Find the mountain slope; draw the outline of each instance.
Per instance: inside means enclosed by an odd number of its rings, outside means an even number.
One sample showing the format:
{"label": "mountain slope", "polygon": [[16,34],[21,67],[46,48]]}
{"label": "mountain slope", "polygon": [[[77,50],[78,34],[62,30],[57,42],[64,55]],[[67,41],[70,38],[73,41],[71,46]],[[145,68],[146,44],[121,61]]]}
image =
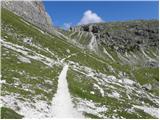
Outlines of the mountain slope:
{"label": "mountain slope", "polygon": [[43,30],[48,31],[46,32],[52,33],[54,30],[52,24],[51,18],[50,17],[46,11],[42,1],[2,1],[1,4],[2,7],[14,13],[19,16],[20,16],[27,21],[31,22],[32,23],[36,26],[37,26]]}
{"label": "mountain slope", "polygon": [[[93,51],[103,57],[105,56],[105,59],[110,59],[114,61],[114,59],[119,60],[121,63],[126,64],[139,64],[143,66],[158,66],[158,42],[159,44],[158,38],[158,34],[159,30],[158,25],[158,20],[134,20],[136,21],[119,22],[103,23],[84,25],[79,26],[72,28],[70,28],[71,32],[70,36],[74,39],[74,38],[78,38],[74,40],[83,46],[86,46],[89,50]],[[86,34],[90,35],[92,39],[90,39],[85,38]],[[84,40],[82,36],[84,35],[86,43],[81,41]]]}
{"label": "mountain slope", "polygon": [[[6,9],[2,9],[2,35],[1,39],[2,53],[2,58],[1,62],[2,74],[1,82],[2,94],[1,100],[4,107],[9,108],[15,111],[26,118],[47,118],[56,117],[51,113],[54,109],[52,102],[57,91],[58,81],[58,77],[64,66],[68,64],[69,66],[67,74],[68,87],[72,98],[72,102],[76,110],[83,113],[86,118],[158,118],[158,105],[159,107],[158,98],[158,67],[143,67],[139,65],[132,66],[127,64],[120,64],[119,59],[114,56],[115,62],[111,59],[105,59],[93,52],[84,49],[80,46],[76,46],[70,43],[72,39],[68,36],[73,31],[69,31],[65,33],[56,31],[55,35],[52,35],[36,27],[32,24],[15,15]],[[92,37],[87,36],[88,33],[85,33],[87,38],[82,38],[88,40]]]}

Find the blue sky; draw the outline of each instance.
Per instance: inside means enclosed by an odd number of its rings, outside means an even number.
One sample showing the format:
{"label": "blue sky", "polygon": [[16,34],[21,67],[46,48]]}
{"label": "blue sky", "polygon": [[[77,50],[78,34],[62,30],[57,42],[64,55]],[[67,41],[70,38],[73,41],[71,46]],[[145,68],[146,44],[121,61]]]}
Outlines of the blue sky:
{"label": "blue sky", "polygon": [[132,1],[124,1],[118,2],[114,1],[110,2],[105,1],[101,2],[75,2],[66,2],[48,1],[44,1],[45,8],[51,17],[53,22],[54,26],[63,27],[67,27],[71,25],[71,26],[79,24],[85,24],[91,22],[100,22],[117,21],[121,21],[139,19],[157,19],[159,18],[158,13],[158,1]]}

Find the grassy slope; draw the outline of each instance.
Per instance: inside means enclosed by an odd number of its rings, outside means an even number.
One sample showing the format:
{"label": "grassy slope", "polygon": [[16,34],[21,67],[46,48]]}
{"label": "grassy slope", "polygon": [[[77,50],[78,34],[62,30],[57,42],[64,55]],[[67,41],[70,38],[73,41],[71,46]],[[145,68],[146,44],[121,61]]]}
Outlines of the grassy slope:
{"label": "grassy slope", "polygon": [[[140,62],[136,65],[124,64],[122,62],[117,55],[117,52],[110,48],[105,46],[101,46],[103,47],[107,49],[107,50],[114,59],[116,61],[112,61],[108,56],[105,58],[99,58],[104,61],[108,65],[106,65],[102,63],[98,63],[92,62],[92,61],[89,57],[85,62],[85,58],[83,61],[88,64],[91,64],[97,72],[101,72],[106,74],[109,75],[113,75],[119,78],[118,73],[121,72],[126,74],[127,78],[129,78],[136,81],[142,85],[146,84],[150,84],[153,85],[152,89],[146,92],[154,94],[155,96],[159,96],[159,87],[154,87],[156,83],[158,86],[159,80],[159,68],[157,67],[145,67],[143,66],[145,57],[144,58],[144,54],[139,51],[131,51],[138,57],[139,61]],[[151,118],[153,117],[148,114],[147,114],[142,111],[137,109],[138,113],[129,113],[125,111],[123,111],[125,107],[126,108],[130,108],[133,104],[137,104],[135,99],[139,99],[143,100],[149,104],[154,106],[155,104],[151,101],[145,98],[139,96],[139,97],[132,98],[132,102],[128,100],[126,95],[122,93],[121,94],[125,100],[125,101],[121,102],[111,98],[105,97],[105,98],[101,96],[99,92],[95,91],[93,88],[93,83],[96,83],[94,79],[85,76],[72,70],[71,69],[68,73],[68,77],[69,87],[71,92],[74,96],[79,97],[85,99],[92,100],[95,102],[101,103],[104,105],[111,105],[112,108],[110,108],[109,112],[106,113],[107,116],[111,117],[114,112],[112,111],[115,109],[122,109],[118,111],[118,115],[123,117],[126,118]],[[158,56],[157,49],[155,48],[151,48],[151,47],[145,51],[148,55],[150,57],[154,59]],[[72,36],[75,40],[77,37],[77,42],[81,43],[78,38],[78,32],[77,32]],[[86,113],[86,115],[90,117],[96,118],[99,117],[92,114],[90,114]],[[111,30],[124,29],[126,28],[124,28],[115,27]],[[111,71],[108,66],[112,66],[115,72]],[[82,37],[81,39],[84,39],[81,41],[88,41],[88,39]],[[89,93],[89,91],[94,91],[95,93],[94,95]],[[105,91],[105,93],[109,93],[111,91]],[[153,55],[155,52],[157,56]],[[85,57],[80,57],[80,59],[82,58],[83,59]],[[72,60],[74,60],[74,57],[72,57]],[[87,43],[84,42],[85,46]],[[103,50],[102,48],[101,53]],[[98,57],[95,55],[94,55],[94,56]]]}
{"label": "grassy slope", "polygon": [[13,110],[9,108],[3,107],[1,109],[1,119],[22,119],[23,117],[24,116],[20,115]]}
{"label": "grassy slope", "polygon": [[[53,68],[49,67],[41,62],[36,60],[31,60],[31,63],[24,63],[18,60],[18,56],[24,56],[24,55],[15,51],[9,49],[2,46],[2,80],[7,80],[5,81],[7,82],[2,85],[2,96],[4,96],[8,94],[15,93],[20,95],[19,99],[23,101],[26,100],[34,103],[33,95],[35,97],[40,95],[40,100],[42,100],[47,101],[50,105],[53,96],[56,91],[57,85],[57,81],[59,73],[61,69],[61,66],[59,66],[55,65]],[[52,55],[48,53],[31,46],[28,45],[23,42],[23,38],[28,37],[32,37],[33,39],[33,43],[38,45],[41,41],[43,46],[43,42],[42,41],[46,41],[44,46],[44,48],[46,44],[47,46],[51,43],[47,44],[47,40],[53,39],[48,36],[49,35],[43,36],[40,32],[30,25],[28,25],[21,21],[19,17],[15,15],[4,9],[2,9],[2,38],[3,38],[7,39],[5,41],[28,48],[32,51],[32,50],[36,52],[49,57],[56,60],[56,58]],[[1,114],[6,114],[10,115],[11,114],[11,112],[7,112],[5,111]],[[26,86],[28,86],[29,91],[23,88]],[[50,81],[50,83],[47,83],[46,80]],[[33,54],[31,51],[29,54]],[[12,116],[14,119],[14,116],[11,115],[10,117]],[[17,35],[22,35],[20,36],[15,36]],[[22,73],[24,74],[19,74]]]}
{"label": "grassy slope", "polygon": [[[24,100],[26,99],[33,102],[35,101],[31,99],[34,96],[42,95],[40,99],[48,101],[48,103],[50,103],[53,96],[56,91],[57,85],[57,81],[58,73],[60,72],[61,68],[60,66],[56,66],[56,65],[52,68],[48,67],[40,62],[33,60],[31,60],[32,64],[24,63],[19,64],[17,56],[22,55],[22,54],[11,50],[2,46],[2,79],[7,81],[2,86],[2,96],[4,96],[11,93],[16,93],[22,96],[16,99]],[[30,24],[30,25],[25,24],[21,19],[21,18],[8,11],[4,9],[2,9],[2,38],[5,38],[5,41],[18,45],[23,46],[29,49],[46,56],[56,60],[58,59],[54,57],[56,56],[60,58],[68,57],[67,56],[74,53],[78,53],[76,57],[70,58],[70,60],[74,59],[73,60],[80,63],[80,64],[95,68],[102,71],[101,67],[97,68],[97,64],[100,62],[96,60],[86,54],[84,55],[79,48],[75,47],[72,45],[66,42],[55,36],[51,37],[51,36],[47,34],[43,34]],[[23,38],[27,38],[25,37],[32,38],[32,43],[36,45],[40,45],[42,49],[43,48],[47,48],[55,54],[56,55],[54,56],[48,53],[35,48],[23,42]],[[49,93],[43,90],[45,89],[36,88],[38,87],[36,86],[40,85],[47,90],[48,89],[53,89]],[[23,89],[23,85],[27,85],[26,84],[29,86],[30,91],[28,91]],[[49,79],[52,83],[52,85],[48,84],[45,83],[45,79]],[[66,50],[66,46],[71,52],[72,53],[67,53]],[[21,71],[25,71],[25,73],[24,74],[20,74]],[[17,81],[19,85],[14,86]],[[36,77],[35,80],[34,80],[30,77]],[[33,54],[32,52],[28,54]],[[86,61],[90,60],[90,62]],[[14,78],[18,78],[18,80],[16,79]]]}
{"label": "grassy slope", "polygon": [[[143,68],[139,67],[133,71],[131,66],[125,65],[121,65],[118,61],[114,62],[108,59],[103,59],[92,53],[84,52],[80,49],[61,39],[55,36],[51,36],[47,34],[43,34],[39,31],[32,25],[28,25],[21,21],[19,17],[4,9],[2,9],[2,38],[7,37],[6,41],[23,46],[55,60],[64,58],[73,53],[77,53],[77,55],[71,57],[65,60],[71,60],[80,64],[80,65],[87,66],[99,72],[106,73],[104,74],[117,76],[117,73],[121,71],[126,72],[129,78],[133,78],[130,74],[132,71],[135,76],[134,79],[137,80],[142,84],[146,83],[146,79],[148,79],[147,84],[150,79],[154,79],[158,80],[157,75],[158,77],[158,69],[146,68],[144,73]],[[17,56],[19,53],[7,49],[2,46],[2,79],[6,79],[6,84],[2,84],[2,95],[8,94],[12,92],[17,93],[21,95],[21,99],[25,98],[30,99],[31,96],[35,95],[42,95],[42,100],[46,100],[50,103],[51,99],[56,91],[57,85],[57,80],[58,74],[62,67],[56,65],[52,68],[48,67],[42,63],[37,61],[33,60],[31,65],[26,63],[18,64]],[[105,98],[101,97],[97,91],[96,95],[90,95],[87,91],[92,89],[92,84],[96,81],[92,80],[87,81],[88,79],[78,73],[74,71],[69,71],[68,75],[68,79],[70,90],[73,96],[77,96],[82,98],[86,98],[90,99],[94,101],[112,105],[116,104],[115,107],[120,106],[119,102],[110,98]],[[39,45],[43,48],[47,48],[55,54],[55,57],[49,53],[45,51],[39,50],[29,45],[25,44],[22,39],[25,37],[31,37],[33,38],[32,42],[37,45]],[[14,85],[15,79],[12,78],[15,77],[20,79],[21,84],[28,84],[32,86],[31,90],[36,92],[29,92],[22,89],[20,85],[15,88]],[[47,93],[42,89],[35,87],[40,84],[45,88],[48,89],[48,88],[53,90],[51,92]],[[137,115],[131,115],[123,111],[118,114],[123,114],[124,117],[129,118]],[[24,70],[25,70],[27,74],[23,75],[18,74],[18,72]],[[38,78],[34,81],[27,77],[27,75]],[[115,70],[115,72],[109,70],[108,65],[111,65]],[[44,82],[45,79],[52,81],[52,85]],[[146,72],[153,75],[149,78],[144,75]],[[147,118],[153,118],[148,115],[147,116],[141,111],[143,115]],[[84,82],[76,81],[81,78]],[[10,28],[9,32],[4,28]],[[66,48],[70,50],[70,54],[66,50]],[[91,117],[95,117],[97,116],[91,115],[87,115]],[[153,93],[158,93],[156,89]],[[112,112],[113,108],[108,112]],[[87,92],[83,93],[83,91],[84,90]],[[21,36],[15,36],[19,34]],[[80,76],[78,79],[76,76]],[[121,105],[124,106],[124,104]],[[105,113],[108,114],[110,113]]]}
{"label": "grassy slope", "polygon": [[[140,99],[143,101],[147,102],[146,103],[154,106],[155,104],[151,101],[142,96],[134,96],[134,92],[132,96],[130,93],[130,95],[132,98],[132,100],[128,99],[125,89],[124,92],[120,86],[113,85],[115,86],[117,90],[116,91],[120,92],[121,97],[122,95],[121,99],[118,99],[106,96],[105,97],[101,96],[101,94],[99,90],[95,89],[95,87],[93,87],[93,84],[98,84],[95,79],[86,76],[78,72],[76,72],[72,70],[68,71],[68,72],[68,77],[67,77],[69,85],[70,90],[73,95],[73,96],[78,97],[89,100],[91,100],[96,103],[100,103],[102,107],[103,105],[107,106],[108,110],[104,113],[108,118],[112,118],[113,114],[114,115],[118,117],[120,116],[124,118],[132,119],[145,118],[145,119],[150,118],[155,118],[150,115],[142,111],[137,109],[135,113],[134,112],[132,113],[128,112],[127,109],[131,109],[133,104],[134,105],[139,104],[139,100],[137,102],[137,99]],[[106,95],[112,93],[113,89],[109,87],[111,87],[107,85],[108,87],[109,88],[108,90],[107,87],[102,85],[101,87],[103,88],[104,92]],[[98,116],[93,115],[95,114],[90,114],[86,113],[86,116],[89,117],[97,118]],[[94,90],[94,94],[89,93]],[[114,110],[118,110],[117,111],[115,114]]]}

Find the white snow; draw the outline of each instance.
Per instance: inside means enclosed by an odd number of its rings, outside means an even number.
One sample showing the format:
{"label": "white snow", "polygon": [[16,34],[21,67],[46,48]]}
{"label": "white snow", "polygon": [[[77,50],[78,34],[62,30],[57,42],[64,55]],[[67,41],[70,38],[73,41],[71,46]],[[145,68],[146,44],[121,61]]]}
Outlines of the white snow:
{"label": "white snow", "polygon": [[57,92],[54,98],[53,97],[52,106],[53,104],[52,109],[52,111],[55,118],[83,118],[82,114],[80,112],[76,111],[76,109],[72,106],[74,106],[72,102],[72,100],[69,92],[67,80],[66,78],[69,65],[65,65],[59,76],[58,83],[58,87]]}
{"label": "white snow", "polygon": [[22,56],[18,56],[18,59],[22,62],[27,63],[31,63],[30,59],[27,58]]}
{"label": "white snow", "polygon": [[155,118],[159,118],[159,109],[157,108],[152,107],[142,106],[133,105],[134,108],[140,109],[149,114],[152,116],[157,117]]}

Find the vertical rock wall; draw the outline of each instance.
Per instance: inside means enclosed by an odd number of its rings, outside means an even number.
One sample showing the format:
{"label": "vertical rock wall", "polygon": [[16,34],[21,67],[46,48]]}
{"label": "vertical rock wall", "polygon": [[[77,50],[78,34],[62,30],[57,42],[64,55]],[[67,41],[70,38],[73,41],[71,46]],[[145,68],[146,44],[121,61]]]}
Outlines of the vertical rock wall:
{"label": "vertical rock wall", "polygon": [[5,8],[11,11],[17,15],[20,16],[27,21],[42,29],[43,30],[48,31],[46,32],[52,33],[54,29],[53,28],[52,21],[50,17],[47,12],[46,12],[42,1],[2,1],[1,4],[2,8]]}

